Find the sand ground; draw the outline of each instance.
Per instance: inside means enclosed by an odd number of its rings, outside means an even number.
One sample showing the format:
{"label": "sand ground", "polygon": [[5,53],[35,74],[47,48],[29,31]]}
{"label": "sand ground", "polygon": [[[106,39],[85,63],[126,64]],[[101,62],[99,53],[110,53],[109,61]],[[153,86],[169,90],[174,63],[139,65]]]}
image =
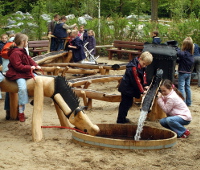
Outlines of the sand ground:
{"label": "sand ground", "polygon": [[[24,170],[89,170],[97,170],[101,169],[106,170],[163,170],[161,169],[175,170],[179,169],[184,170],[195,170],[200,169],[200,144],[199,140],[200,134],[200,105],[199,107],[200,98],[199,89],[196,84],[191,86],[193,103],[190,109],[194,120],[187,126],[191,133],[188,139],[177,139],[177,145],[168,149],[152,151],[132,150],[115,150],[103,149],[86,146],[81,146],[78,144],[73,143],[70,130],[62,129],[43,129],[44,138],[41,142],[35,143],[32,140],[31,131],[32,111],[33,107],[29,104],[27,104],[25,113],[29,117],[23,124],[18,121],[5,121],[5,113],[3,110],[4,100],[0,100],[0,107],[1,111],[0,118],[0,169],[13,170],[17,169]],[[86,112],[94,124],[103,123],[115,123],[117,115],[118,107],[119,103],[108,103],[108,102],[93,100],[93,109],[86,111]],[[52,125],[59,126],[59,121],[53,105],[51,106],[52,100],[46,97],[44,102],[43,125],[50,126]],[[111,83],[101,83],[90,86],[93,89],[103,91],[110,93],[117,93],[116,87],[117,83],[113,82]],[[132,120],[133,124],[137,124],[139,116],[139,106],[134,106],[129,111],[128,117]],[[109,62],[106,57],[102,57],[97,60],[100,62],[116,63],[125,62],[125,60],[117,61],[113,60]],[[152,122],[146,121],[145,124],[160,128],[162,128],[158,122],[159,121]],[[110,74],[123,74],[125,71],[114,71]]]}

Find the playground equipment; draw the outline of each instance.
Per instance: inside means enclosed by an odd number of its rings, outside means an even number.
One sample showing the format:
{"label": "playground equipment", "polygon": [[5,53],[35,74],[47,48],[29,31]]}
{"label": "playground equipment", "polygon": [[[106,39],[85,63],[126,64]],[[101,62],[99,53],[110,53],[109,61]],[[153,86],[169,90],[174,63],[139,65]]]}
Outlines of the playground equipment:
{"label": "playground equipment", "polygon": [[[98,126],[94,125],[87,116],[82,110],[79,106],[79,100],[71,89],[71,88],[63,77],[54,77],[36,76],[35,79],[31,79],[27,80],[27,87],[29,96],[34,96],[34,103],[32,117],[32,135],[33,141],[41,141],[43,136],[41,128],[42,124],[42,120],[43,104],[44,97],[51,97],[54,102],[55,108],[59,118],[61,126],[69,127],[70,126],[69,122],[79,129],[88,133],[92,135],[98,134],[99,130]],[[18,87],[16,82],[7,80],[1,73],[0,76],[0,87],[3,92],[10,92],[10,105],[12,106],[10,109],[11,115],[11,119],[16,119],[18,112],[18,95],[17,97]]]}
{"label": "playground equipment", "polygon": [[164,149],[172,147],[176,144],[177,139],[177,135],[173,131],[155,128],[156,127],[145,126],[141,135],[141,140],[137,141],[134,140],[133,136],[135,135],[137,126],[136,125],[128,124],[97,124],[100,129],[99,133],[95,136],[93,136],[81,133],[74,131],[72,133],[72,138],[74,142],[84,146],[84,145],[109,149],[114,149],[135,150],[153,150]]}

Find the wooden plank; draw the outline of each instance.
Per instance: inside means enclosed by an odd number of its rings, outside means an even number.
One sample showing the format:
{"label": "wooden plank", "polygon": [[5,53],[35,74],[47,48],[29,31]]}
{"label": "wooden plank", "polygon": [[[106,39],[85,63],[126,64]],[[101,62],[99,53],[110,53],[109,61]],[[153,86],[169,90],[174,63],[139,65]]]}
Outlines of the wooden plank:
{"label": "wooden plank", "polygon": [[127,44],[140,45],[138,46],[142,45],[141,46],[145,44],[142,42],[138,42],[128,41],[124,41],[116,40],[115,39],[114,44],[116,43],[117,44]]}
{"label": "wooden plank", "polygon": [[145,47],[143,46],[134,45],[126,44],[114,44],[115,47],[130,48],[137,49],[137,50],[141,50]]}
{"label": "wooden plank", "polygon": [[109,49],[109,51],[117,52],[124,53],[128,53],[137,54],[141,54],[142,52],[135,51],[129,50],[115,50]]}

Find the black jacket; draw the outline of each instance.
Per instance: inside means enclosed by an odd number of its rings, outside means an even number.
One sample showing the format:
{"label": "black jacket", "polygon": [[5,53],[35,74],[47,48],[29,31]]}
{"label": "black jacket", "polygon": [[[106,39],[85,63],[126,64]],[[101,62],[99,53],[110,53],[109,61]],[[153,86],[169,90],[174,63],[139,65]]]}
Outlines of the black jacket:
{"label": "black jacket", "polygon": [[138,58],[134,58],[131,62],[128,63],[126,67],[126,71],[121,81],[119,88],[118,87],[119,92],[120,92],[128,96],[139,98],[140,98],[140,96],[144,91],[143,87],[147,84],[146,81],[146,76],[145,69],[147,68],[140,68],[140,67],[139,63]]}

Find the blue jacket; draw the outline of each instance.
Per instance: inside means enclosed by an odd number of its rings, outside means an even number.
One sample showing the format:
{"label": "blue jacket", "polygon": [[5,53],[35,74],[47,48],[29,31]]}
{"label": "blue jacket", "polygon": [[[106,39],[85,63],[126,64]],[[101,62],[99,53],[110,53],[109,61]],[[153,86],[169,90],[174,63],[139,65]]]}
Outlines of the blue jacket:
{"label": "blue jacket", "polygon": [[53,35],[57,37],[58,38],[63,38],[67,37],[67,34],[66,29],[63,28],[64,23],[57,23],[59,24],[55,24],[57,25],[55,26]]}
{"label": "blue jacket", "polygon": [[147,68],[140,68],[140,67],[139,63],[138,58],[134,58],[131,62],[128,63],[126,67],[126,71],[122,79],[118,89],[119,91],[120,92],[128,96],[139,98],[140,98],[140,96],[144,91],[143,87],[147,84],[146,81],[146,76],[145,69]]}
{"label": "blue jacket", "polygon": [[179,49],[177,49],[177,55],[179,59],[179,64],[178,71],[182,73],[191,73],[191,70],[193,66],[194,62],[194,56],[188,51],[182,51]]}
{"label": "blue jacket", "polygon": [[194,57],[195,57],[199,56],[200,58],[200,46],[199,48],[198,44],[194,44]]}
{"label": "blue jacket", "polygon": [[87,43],[87,48],[89,51],[93,49],[94,49],[91,53],[93,55],[95,55],[96,51],[95,48],[96,46],[96,38],[95,40],[94,36],[88,36],[87,40],[88,44]]}
{"label": "blue jacket", "polygon": [[78,62],[86,58],[84,51],[83,41],[77,36],[77,37],[72,40],[71,42],[72,46],[76,46],[78,48],[76,49],[72,48],[73,57],[73,61],[76,62]]}
{"label": "blue jacket", "polygon": [[152,43],[155,44],[161,44],[161,40],[160,37],[153,37]]}

